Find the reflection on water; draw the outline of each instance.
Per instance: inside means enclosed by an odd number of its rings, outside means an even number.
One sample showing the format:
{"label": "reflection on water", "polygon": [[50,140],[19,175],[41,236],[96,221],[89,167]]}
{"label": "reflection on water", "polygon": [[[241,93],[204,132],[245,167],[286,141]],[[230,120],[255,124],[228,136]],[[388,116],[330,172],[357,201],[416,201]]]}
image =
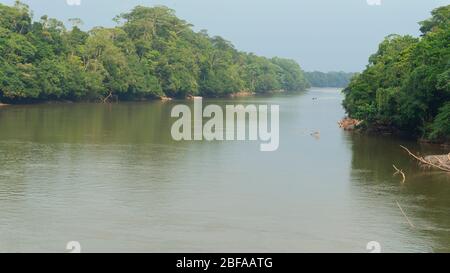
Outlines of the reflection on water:
{"label": "reflection on water", "polygon": [[[341,131],[336,123],[344,114],[340,103],[343,97],[335,89],[315,89],[300,95],[238,99],[240,103],[265,104],[280,104],[280,149],[275,153],[261,153],[257,142],[174,142],[170,136],[170,109],[176,102],[153,102],[106,105],[89,104],[14,106],[0,109],[0,251],[50,251],[63,252],[68,241],[80,241],[83,251],[195,251],[273,251],[278,252],[337,251],[366,252],[366,243],[374,240],[381,243],[384,251],[450,251],[450,176],[434,171],[423,171],[397,147],[402,144],[425,153],[444,153],[436,147],[419,147],[412,143],[387,137],[362,136]],[[405,171],[408,181],[402,186],[400,177],[393,177],[392,163]],[[411,228],[395,203],[399,202],[416,228]],[[219,105],[234,104],[237,100],[206,100]],[[320,138],[311,136],[311,132],[320,132]]]}

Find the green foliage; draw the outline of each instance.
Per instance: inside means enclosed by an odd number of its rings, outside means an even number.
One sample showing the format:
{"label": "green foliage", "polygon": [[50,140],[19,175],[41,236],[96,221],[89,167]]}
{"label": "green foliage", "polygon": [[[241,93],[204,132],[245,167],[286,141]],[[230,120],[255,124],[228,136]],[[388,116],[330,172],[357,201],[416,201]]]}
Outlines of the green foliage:
{"label": "green foliage", "polygon": [[305,76],[301,68],[298,63],[292,60],[278,58],[276,57],[271,60],[273,64],[278,66],[282,69],[278,71],[278,80],[281,84],[283,89],[289,91],[296,91],[303,90],[311,86],[310,85]]}
{"label": "green foliage", "polygon": [[338,72],[329,72],[327,73],[316,71],[312,72],[305,72],[305,76],[310,84],[315,87],[330,87],[343,88],[347,87],[351,79],[355,75],[354,73]]}
{"label": "green foliage", "polygon": [[71,19],[72,29],[68,30],[62,22],[44,16],[38,21],[32,22],[29,8],[18,0],[16,6],[10,7],[0,4],[0,99],[11,103],[53,99],[86,100],[100,99],[113,95],[125,100],[152,98],[163,96],[184,97],[191,95],[216,96],[223,96],[242,91],[263,92],[278,90],[295,91],[307,88],[308,84],[299,65],[294,61],[276,58],[269,59],[237,51],[231,43],[220,37],[211,37],[204,31],[194,32],[191,25],[175,16],[175,11],[163,6],[149,7],[137,6],[132,11],[117,16],[114,20],[118,25],[113,28],[95,28],[87,32],[82,31],[78,26],[82,24],[81,20],[76,18]]}
{"label": "green foliage", "polygon": [[363,73],[355,76],[344,91],[346,95],[344,106],[350,116],[365,120],[370,124],[382,124],[413,133],[417,135],[433,139],[441,138],[448,138],[449,124],[444,118],[448,118],[448,103],[450,99],[450,54],[449,43],[450,39],[449,12],[449,6],[433,10],[433,18],[421,23],[424,35],[419,39],[408,36],[391,35],[380,44],[378,52],[370,57],[369,64]]}
{"label": "green foliage", "polygon": [[432,124],[430,130],[431,128],[430,138],[432,139],[436,139],[446,141],[450,140],[450,102],[448,102],[442,107],[441,107],[438,114],[434,120]]}
{"label": "green foliage", "polygon": [[436,9],[432,11],[432,16],[430,19],[423,21],[419,23],[421,27],[420,30],[423,34],[425,34],[433,30],[438,27],[442,28],[446,28],[450,27],[450,5],[446,6],[444,6]]}

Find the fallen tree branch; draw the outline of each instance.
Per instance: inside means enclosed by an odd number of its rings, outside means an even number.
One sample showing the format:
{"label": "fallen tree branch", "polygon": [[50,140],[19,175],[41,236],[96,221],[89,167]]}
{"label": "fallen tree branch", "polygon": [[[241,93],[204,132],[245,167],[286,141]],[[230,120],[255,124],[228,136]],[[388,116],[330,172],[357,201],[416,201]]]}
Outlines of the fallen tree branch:
{"label": "fallen tree branch", "polygon": [[415,227],[411,221],[409,219],[403,210],[398,201],[396,201],[398,207],[403,215],[406,219],[409,224],[412,228],[416,228]]}
{"label": "fallen tree branch", "polygon": [[358,120],[346,117],[347,118],[345,118],[338,122],[340,128],[342,128],[345,130],[350,131],[354,130],[364,122],[359,120]]}
{"label": "fallen tree branch", "polygon": [[396,170],[396,174],[395,172],[394,176],[400,174],[402,175],[402,183],[405,183],[406,179],[406,177],[403,171],[399,169],[394,165],[393,164],[393,168]]}
{"label": "fallen tree branch", "polygon": [[410,151],[410,150],[405,147],[401,145],[399,146],[406,151],[411,156],[422,163],[439,169],[443,171],[450,172],[450,168],[449,168],[435,164],[427,160],[426,160],[422,157],[417,156]]}
{"label": "fallen tree branch", "polygon": [[107,101],[108,101],[111,96],[112,98],[112,92],[110,92],[107,97],[105,97],[102,101],[102,103],[107,103]]}
{"label": "fallen tree branch", "polygon": [[434,156],[435,159],[439,162],[441,166],[445,166],[446,165],[438,156]]}

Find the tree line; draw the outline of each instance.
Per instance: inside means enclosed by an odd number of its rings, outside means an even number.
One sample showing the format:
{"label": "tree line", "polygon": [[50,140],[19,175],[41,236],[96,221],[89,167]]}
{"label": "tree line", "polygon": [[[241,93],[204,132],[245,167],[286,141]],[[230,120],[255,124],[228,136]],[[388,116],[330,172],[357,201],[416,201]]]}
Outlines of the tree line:
{"label": "tree line", "polygon": [[225,96],[242,91],[262,93],[278,90],[293,91],[306,89],[309,85],[299,64],[292,60],[277,58],[267,58],[239,51],[228,41],[218,36],[212,37],[205,31],[195,32],[190,24],[176,16],[174,11],[164,6],[148,7],[138,6],[128,13],[124,13],[113,19],[118,26],[110,28],[97,27],[85,32],[80,28],[81,20],[71,18],[72,27],[68,30],[63,23],[55,19],[43,16],[37,21],[33,21],[29,7],[17,0],[14,6],[0,5],[0,101],[11,103],[48,100],[97,100],[115,96],[122,100],[131,100],[162,97],[211,96]]}
{"label": "tree line", "polygon": [[314,87],[329,87],[342,88],[347,87],[351,79],[355,74],[341,71],[337,72],[333,71],[327,73],[318,71],[314,71],[312,72],[305,72],[305,76],[309,83]]}
{"label": "tree line", "polygon": [[364,71],[353,78],[349,85],[344,91],[346,95],[344,106],[350,116],[357,119],[364,120],[368,127],[373,127],[381,126],[407,132],[415,136],[435,141],[450,141],[450,135],[450,5],[434,9],[431,18],[420,23],[421,37],[390,35],[379,45],[378,51],[369,58],[369,64]]}

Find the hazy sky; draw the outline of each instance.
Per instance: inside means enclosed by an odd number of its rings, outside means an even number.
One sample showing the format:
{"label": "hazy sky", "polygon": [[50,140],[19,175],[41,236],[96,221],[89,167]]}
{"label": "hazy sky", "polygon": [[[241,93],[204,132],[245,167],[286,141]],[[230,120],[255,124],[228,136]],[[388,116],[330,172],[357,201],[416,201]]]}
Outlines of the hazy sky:
{"label": "hazy sky", "polygon": [[[392,33],[418,35],[418,22],[429,17],[430,11],[439,6],[450,4],[450,0],[162,0],[158,1],[154,0],[22,0],[31,6],[36,18],[44,14],[57,18],[66,22],[68,18],[82,18],[86,29],[96,25],[109,26],[113,25],[111,19],[116,15],[129,10],[136,5],[165,5],[176,10],[178,16],[194,24],[196,30],[207,29],[211,35],[220,35],[234,43],[238,49],[269,57],[276,56],[291,58],[297,60],[305,70],[318,70],[327,71],[332,70],[359,71],[365,67],[369,55],[375,52],[380,41],[386,36]],[[67,3],[81,1],[81,6],[71,6]],[[15,0],[0,0],[0,3],[12,4]],[[369,5],[368,2],[381,2],[381,5]]]}

